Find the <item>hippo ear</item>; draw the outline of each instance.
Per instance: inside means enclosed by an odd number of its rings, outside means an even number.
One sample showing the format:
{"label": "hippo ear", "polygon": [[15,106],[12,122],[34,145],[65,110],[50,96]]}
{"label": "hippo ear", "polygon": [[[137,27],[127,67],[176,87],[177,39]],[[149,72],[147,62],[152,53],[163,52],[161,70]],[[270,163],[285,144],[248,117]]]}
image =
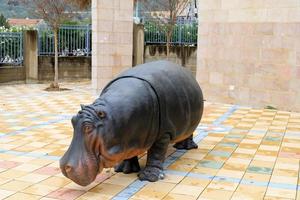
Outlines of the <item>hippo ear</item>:
{"label": "hippo ear", "polygon": [[82,110],[85,108],[85,105],[82,104],[80,105]]}

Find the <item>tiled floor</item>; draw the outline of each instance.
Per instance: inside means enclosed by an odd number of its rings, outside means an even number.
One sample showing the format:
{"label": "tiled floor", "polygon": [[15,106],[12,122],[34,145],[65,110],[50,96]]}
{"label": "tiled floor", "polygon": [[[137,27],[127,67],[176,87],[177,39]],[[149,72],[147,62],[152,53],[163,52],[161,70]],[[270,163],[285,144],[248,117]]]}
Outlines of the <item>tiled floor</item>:
{"label": "tiled floor", "polygon": [[[68,146],[72,135],[70,120],[71,116],[77,112],[80,104],[89,104],[97,97],[91,95],[89,83],[65,83],[64,86],[73,89],[69,91],[48,93],[42,90],[47,85],[24,85],[0,86],[0,199],[41,199],[45,200],[58,199],[170,199],[192,200],[197,199],[214,199],[218,200],[233,199],[237,200],[252,199],[295,199],[300,200],[299,162],[300,158],[300,113],[294,113],[271,110],[259,110],[238,106],[206,103],[204,117],[195,134],[195,139],[199,145],[199,149],[188,151],[175,151],[171,146],[165,162],[166,176],[164,180],[155,183],[141,182],[137,180],[136,174],[125,175],[116,173],[108,169],[98,176],[95,182],[87,187],[80,187],[61,175],[57,162]],[[145,164],[145,157],[141,157],[140,163]]]}

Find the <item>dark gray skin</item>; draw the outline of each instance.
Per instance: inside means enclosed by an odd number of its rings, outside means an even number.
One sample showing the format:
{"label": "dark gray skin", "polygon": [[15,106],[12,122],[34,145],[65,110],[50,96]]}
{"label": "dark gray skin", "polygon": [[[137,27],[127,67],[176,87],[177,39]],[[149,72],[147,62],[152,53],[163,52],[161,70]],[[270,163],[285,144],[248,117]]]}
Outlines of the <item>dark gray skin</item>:
{"label": "dark gray skin", "polygon": [[[138,176],[140,180],[156,181],[164,177],[163,172],[163,163],[166,154],[167,148],[170,143],[175,143],[174,147],[178,149],[192,149],[197,147],[192,138],[193,133],[201,119],[203,111],[203,97],[202,92],[197,82],[188,70],[170,62],[164,61],[159,61],[141,65],[126,71],[113,80],[105,87],[100,96],[93,104],[87,106],[83,106],[76,116],[72,117],[72,122],[74,129],[74,136],[69,148],[60,161],[60,167],[64,175],[80,185],[85,186],[91,183],[102,170],[104,168],[115,167],[115,171],[126,173],[139,172]],[[141,171],[139,165],[137,156],[145,152],[147,150],[147,160],[145,168]]]}

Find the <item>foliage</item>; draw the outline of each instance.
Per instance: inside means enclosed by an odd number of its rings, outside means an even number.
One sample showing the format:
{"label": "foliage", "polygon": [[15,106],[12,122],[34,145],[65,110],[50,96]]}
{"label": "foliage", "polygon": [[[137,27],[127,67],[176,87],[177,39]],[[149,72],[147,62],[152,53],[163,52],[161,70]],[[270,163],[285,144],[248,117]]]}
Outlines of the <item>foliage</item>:
{"label": "foliage", "polygon": [[9,28],[9,25],[6,18],[5,18],[3,14],[0,14],[0,27],[3,26],[6,28]]}
{"label": "foliage", "polygon": [[74,4],[75,3],[82,9],[89,8],[87,7],[91,6],[91,0],[74,0]]}
{"label": "foliage", "polygon": [[0,33],[3,32],[22,32],[26,30],[36,30],[36,29],[35,27],[21,26],[12,26],[8,28],[4,27],[5,26],[0,26]]}

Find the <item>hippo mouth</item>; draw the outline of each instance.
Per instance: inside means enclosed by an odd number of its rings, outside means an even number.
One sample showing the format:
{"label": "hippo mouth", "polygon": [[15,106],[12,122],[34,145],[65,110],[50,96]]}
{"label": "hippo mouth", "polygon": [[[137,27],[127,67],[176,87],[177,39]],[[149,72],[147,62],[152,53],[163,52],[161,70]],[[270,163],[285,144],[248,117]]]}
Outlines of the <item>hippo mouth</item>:
{"label": "hippo mouth", "polygon": [[64,164],[64,160],[63,157],[60,161],[60,167],[63,174],[65,176],[70,179],[77,184],[82,186],[86,186],[93,182],[96,178],[99,172],[100,173],[103,169],[103,167],[100,161],[100,160],[93,159],[89,159],[82,161],[78,162],[77,164],[73,166],[68,163],[69,164]]}

